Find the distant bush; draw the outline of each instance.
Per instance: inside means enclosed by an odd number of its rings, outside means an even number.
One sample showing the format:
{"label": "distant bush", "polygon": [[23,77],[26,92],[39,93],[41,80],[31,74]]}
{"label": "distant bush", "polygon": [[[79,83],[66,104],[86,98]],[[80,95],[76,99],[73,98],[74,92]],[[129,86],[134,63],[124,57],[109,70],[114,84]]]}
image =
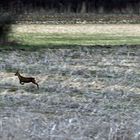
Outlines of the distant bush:
{"label": "distant bush", "polygon": [[2,14],[0,14],[0,43],[4,43],[8,41],[8,36],[11,30],[11,24],[13,23],[13,19],[11,15],[12,14],[6,13]]}

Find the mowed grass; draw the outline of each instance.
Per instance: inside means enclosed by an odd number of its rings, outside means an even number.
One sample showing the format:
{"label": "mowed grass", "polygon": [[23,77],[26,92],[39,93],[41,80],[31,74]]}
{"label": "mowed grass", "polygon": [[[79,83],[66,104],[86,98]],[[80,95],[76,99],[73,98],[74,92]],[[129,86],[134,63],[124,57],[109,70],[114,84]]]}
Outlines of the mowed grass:
{"label": "mowed grass", "polygon": [[36,25],[33,24],[29,25],[13,25],[12,30],[13,28],[13,31],[10,36],[10,40],[15,40],[24,45],[35,46],[39,46],[60,45],[89,45],[87,46],[94,45],[125,45],[123,44],[130,45],[136,45],[140,44],[140,29],[139,25],[135,24],[136,25],[125,25],[127,24],[117,25],[113,24],[107,25],[103,24],[99,25],[90,24],[68,25]]}

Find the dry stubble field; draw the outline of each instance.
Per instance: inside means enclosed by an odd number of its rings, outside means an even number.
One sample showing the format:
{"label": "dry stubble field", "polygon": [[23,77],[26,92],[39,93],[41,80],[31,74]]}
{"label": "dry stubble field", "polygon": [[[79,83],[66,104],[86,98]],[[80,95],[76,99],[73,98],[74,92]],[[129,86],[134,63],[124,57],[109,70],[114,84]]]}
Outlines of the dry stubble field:
{"label": "dry stubble field", "polygon": [[[140,136],[140,101],[140,47],[134,45],[130,46],[126,45],[118,46],[120,45],[110,46],[114,43],[119,42],[118,44],[129,43],[133,43],[130,36],[132,36],[133,41],[139,41],[139,25],[62,25],[14,25],[13,27],[14,39],[18,39],[22,46],[23,47],[27,47],[21,44],[25,44],[38,48],[34,50],[33,48],[29,50],[17,48],[13,49],[1,49],[0,54],[0,135],[0,139],[5,140],[89,140],[139,140]],[[22,74],[28,76],[32,75],[36,78],[40,86],[39,91],[33,84],[20,85],[18,79],[13,75],[18,68]],[[60,46],[57,48],[48,48],[51,44]],[[105,46],[99,46],[102,44],[110,44]],[[74,46],[72,48],[68,48],[70,44]],[[94,44],[98,44],[98,46],[94,46]],[[60,48],[62,44],[64,48]],[[46,46],[42,48],[38,46]]]}

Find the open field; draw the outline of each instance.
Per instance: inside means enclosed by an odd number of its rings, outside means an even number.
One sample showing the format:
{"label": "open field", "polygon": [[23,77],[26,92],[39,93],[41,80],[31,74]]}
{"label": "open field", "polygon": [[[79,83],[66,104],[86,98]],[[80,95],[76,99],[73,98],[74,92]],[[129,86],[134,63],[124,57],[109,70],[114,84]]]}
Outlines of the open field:
{"label": "open field", "polygon": [[[140,134],[140,64],[140,48],[137,46],[122,46],[110,47],[106,46],[84,47],[81,46],[70,49],[52,49],[44,48],[30,51],[26,51],[22,49],[14,50],[1,50],[0,53],[0,127],[0,139],[3,140],[139,140]],[[40,86],[38,91],[35,85],[29,84],[20,85],[18,79],[14,74],[18,68],[23,75],[36,77],[37,81]]]}
{"label": "open field", "polygon": [[140,28],[139,24],[132,25],[128,24],[122,24],[118,25],[112,24],[108,25],[108,24],[101,24],[96,25],[92,24],[68,25],[38,25],[34,24],[28,25],[22,24],[20,25],[13,25],[13,32],[11,36],[11,39],[17,40],[22,44],[26,45],[26,44],[30,45],[39,46],[60,45],[125,45],[123,44],[130,45],[135,45],[140,44]]}
{"label": "open field", "polygon": [[[9,35],[10,39],[16,41],[15,46],[0,46],[0,132],[0,139],[3,140],[140,140],[140,64],[140,38],[140,29],[139,25],[105,25],[89,25],[34,25],[36,24],[29,25],[21,24],[23,25],[12,25],[12,33]],[[21,74],[25,76],[31,76],[35,77],[40,87],[38,91],[35,85],[29,84],[20,85],[17,77],[14,75],[17,70],[20,70]],[[25,49],[25,47],[31,49]]]}

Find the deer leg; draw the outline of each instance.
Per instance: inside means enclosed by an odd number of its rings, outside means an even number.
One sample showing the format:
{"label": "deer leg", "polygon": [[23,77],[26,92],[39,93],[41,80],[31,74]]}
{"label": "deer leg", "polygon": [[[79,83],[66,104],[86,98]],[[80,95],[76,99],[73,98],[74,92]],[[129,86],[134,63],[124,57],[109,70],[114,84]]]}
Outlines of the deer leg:
{"label": "deer leg", "polygon": [[39,89],[39,85],[36,83],[38,89]]}
{"label": "deer leg", "polygon": [[37,81],[32,81],[33,84],[37,85],[38,90],[39,89],[39,85],[35,82]]}
{"label": "deer leg", "polygon": [[24,82],[20,81],[20,84],[23,85],[24,85]]}

